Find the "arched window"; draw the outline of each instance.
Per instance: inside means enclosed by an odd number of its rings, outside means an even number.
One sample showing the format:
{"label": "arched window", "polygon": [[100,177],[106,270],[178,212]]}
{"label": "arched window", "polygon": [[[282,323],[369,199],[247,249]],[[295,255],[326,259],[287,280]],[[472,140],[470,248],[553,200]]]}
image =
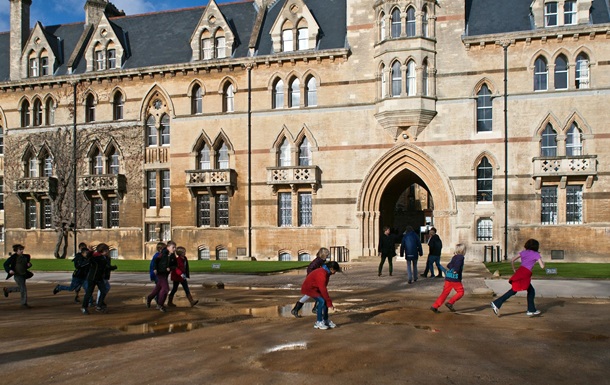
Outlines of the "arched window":
{"label": "arched window", "polygon": [[416,25],[415,14],[415,10],[412,6],[407,9],[407,14],[406,29],[407,37],[414,37],[416,34]]}
{"label": "arched window", "polygon": [[534,71],[534,91],[542,91],[547,90],[548,80],[548,68],[546,59],[541,56],[535,60]]}
{"label": "arched window", "polygon": [[192,91],[191,100],[191,114],[201,114],[203,110],[202,99],[202,88],[197,84],[193,87]]}
{"label": "arched window", "polygon": [[304,26],[306,27],[299,27],[297,30],[298,37],[297,44],[297,50],[305,50],[309,49],[309,36],[308,27]]}
{"label": "arched window", "polygon": [[483,84],[481,88],[477,94],[477,132],[487,132],[492,131],[492,121],[493,113],[492,104],[491,93],[487,85]]}
{"label": "arched window", "polygon": [[216,58],[224,58],[227,56],[226,53],[226,39],[224,35],[224,31],[220,30],[216,33],[215,41],[216,53]]}
{"label": "arched window", "polygon": [[161,124],[160,128],[161,134],[161,145],[170,145],[170,120],[168,115],[164,114],[161,119]]}
{"label": "arched window", "polygon": [[381,12],[379,16],[379,35],[380,41],[382,41],[386,39],[387,35],[387,28],[385,14],[384,12]]}
{"label": "arched window", "polygon": [[402,79],[401,74],[401,66],[400,62],[396,61],[392,64],[391,72],[392,86],[392,92],[391,96],[396,97],[400,96],[401,92]]}
{"label": "arched window", "polygon": [[294,40],[293,36],[293,32],[291,28],[287,28],[282,30],[282,52],[288,52],[293,51],[293,40]]}
{"label": "arched window", "polygon": [[213,44],[209,31],[205,30],[202,34],[201,45],[201,51],[202,49],[201,56],[202,60],[208,60],[213,58],[213,54],[214,50],[213,48]]}
{"label": "arched window", "polygon": [[272,108],[275,109],[279,109],[283,108],[284,104],[284,84],[282,80],[278,79],[273,87],[272,94]]}
{"label": "arched window", "polygon": [[554,85],[556,90],[562,90],[568,88],[568,64],[567,59],[564,55],[560,55],[555,59],[554,80]]}
{"label": "arched window", "polygon": [[147,146],[157,146],[158,144],[158,130],[156,126],[156,125],[155,119],[153,115],[149,116],[146,123],[147,135]]}
{"label": "arched window", "polygon": [[208,143],[204,143],[200,150],[199,150],[197,158],[198,169],[201,170],[207,170],[211,169],[211,165],[210,148],[207,144]]}
{"label": "arched window", "polygon": [[234,89],[233,84],[229,83],[227,85],[226,83],[224,90],[223,107],[223,111],[226,112],[233,112],[234,110]]}
{"label": "arched window", "polygon": [[113,119],[116,120],[121,120],[125,117],[123,115],[124,109],[124,102],[123,95],[122,93],[117,91],[114,96],[113,101]]}
{"label": "arched window", "polygon": [[47,152],[49,151],[44,150],[41,155],[42,171],[42,176],[45,177],[51,177],[53,174],[53,159],[49,153]]}
{"label": "arched window", "polygon": [[401,33],[401,20],[400,11],[397,7],[392,11],[391,18],[391,36],[392,38],[396,38],[400,37]]}
{"label": "arched window", "polygon": [[118,152],[114,146],[111,146],[108,150],[107,155],[108,153],[108,168],[107,172],[108,174],[117,175],[119,174],[120,168],[119,156]]}
{"label": "arched window", "polygon": [[24,127],[29,127],[30,125],[30,103],[26,100],[24,100],[21,105],[21,126]]}
{"label": "arched window", "polygon": [[4,130],[1,124],[0,126],[0,155],[4,154]]}
{"label": "arched window", "polygon": [[27,161],[27,173],[26,177],[32,178],[36,178],[39,177],[39,162],[35,155],[36,154],[30,153],[26,161]]}
{"label": "arched window", "polygon": [[307,138],[308,137],[304,137],[299,147],[299,166],[308,166],[312,165],[311,152],[311,150],[309,142]]}
{"label": "arched window", "polygon": [[557,133],[549,122],[546,127],[542,133],[541,138],[541,156],[546,157],[552,157],[557,156],[557,140],[556,142]]}
{"label": "arched window", "polygon": [[220,169],[228,169],[229,167],[229,152],[226,143],[222,142],[217,152],[216,157],[217,168]]}
{"label": "arched window", "polygon": [[416,76],[415,63],[413,60],[409,60],[407,64],[407,73],[406,75],[407,79],[406,86],[406,90],[407,96],[415,96],[417,88],[416,83],[417,85]]}
{"label": "arched window", "polygon": [[42,125],[43,121],[42,103],[41,103],[40,99],[36,98],[33,103],[33,124],[34,126],[38,126]]}
{"label": "arched window", "polygon": [[50,98],[46,101],[45,106],[45,124],[48,125],[53,125],[54,123],[55,111],[55,106],[54,102],[52,98]]}
{"label": "arched window", "polygon": [[309,107],[310,106],[317,106],[317,81],[315,77],[314,76],[310,76],[307,81],[306,84],[305,97],[306,95],[305,106]]}
{"label": "arched window", "polygon": [[589,58],[585,53],[581,53],[576,57],[575,76],[575,85],[577,89],[584,89],[589,88],[590,81],[589,68]]}
{"label": "arched window", "polygon": [[278,157],[278,165],[281,167],[287,167],[292,165],[291,162],[290,144],[286,138],[284,138],[281,143],[280,145]]}
{"label": "arched window", "polygon": [[91,169],[90,171],[92,175],[101,175],[104,173],[103,164],[103,158],[102,154],[98,148],[95,148],[91,153]]}
{"label": "arched window", "polygon": [[298,108],[300,105],[300,81],[298,78],[294,78],[290,83],[289,90],[289,108]]}
{"label": "arched window", "polygon": [[567,133],[566,144],[566,156],[578,156],[583,155],[582,150],[583,145],[582,144],[582,132],[578,127],[576,123],[573,123]]}
{"label": "arched window", "polygon": [[85,115],[85,121],[88,122],[94,122],[95,120],[95,99],[93,95],[94,94],[88,94],[86,98]]}
{"label": "arched window", "polygon": [[290,253],[286,252],[283,252],[279,254],[279,261],[291,261],[291,257]]}
{"label": "arched window", "polygon": [[429,94],[429,72],[428,63],[427,59],[425,59],[422,65],[422,95],[424,96],[428,96]]}
{"label": "arched window", "polygon": [[385,98],[387,95],[387,85],[386,72],[385,65],[381,63],[380,72],[380,81],[381,79],[380,86],[381,84],[380,94],[381,98]]}
{"label": "arched window", "polygon": [[488,202],[492,202],[493,193],[492,188],[493,173],[493,169],[487,157],[483,157],[481,161],[477,167],[477,203]]}
{"label": "arched window", "polygon": [[422,9],[422,18],[421,33],[423,37],[429,37],[428,26],[428,14],[427,7],[424,5]]}
{"label": "arched window", "polygon": [[493,220],[490,218],[480,218],[477,222],[477,241],[493,241]]}

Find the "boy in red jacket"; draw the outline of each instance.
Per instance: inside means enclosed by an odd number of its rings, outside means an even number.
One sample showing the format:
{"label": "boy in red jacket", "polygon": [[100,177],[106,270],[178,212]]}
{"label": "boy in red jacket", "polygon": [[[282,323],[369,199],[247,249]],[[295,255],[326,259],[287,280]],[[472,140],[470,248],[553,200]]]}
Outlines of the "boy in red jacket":
{"label": "boy in red jacket", "polygon": [[328,308],[330,307],[334,309],[332,302],[327,290],[327,286],[331,275],[341,271],[339,264],[335,261],[325,263],[321,268],[319,268],[313,271],[308,275],[303,283],[301,290],[301,293],[309,296],[316,301],[317,309],[317,320],[313,327],[322,330],[337,327],[334,323],[328,319]]}

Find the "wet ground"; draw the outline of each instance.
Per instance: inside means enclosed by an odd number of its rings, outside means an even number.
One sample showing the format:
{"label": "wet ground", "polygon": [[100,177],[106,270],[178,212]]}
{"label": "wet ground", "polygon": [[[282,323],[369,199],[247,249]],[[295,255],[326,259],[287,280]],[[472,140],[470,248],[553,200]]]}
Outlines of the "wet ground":
{"label": "wet ground", "polygon": [[[268,276],[242,276],[202,275],[191,279],[193,294],[201,302],[192,309],[180,289],[176,299],[177,306],[166,313],[145,306],[144,297],[153,289],[145,278],[136,280],[126,275],[113,274],[113,285],[107,301],[110,311],[83,316],[70,293],[52,294],[55,278],[63,276],[39,274],[28,284],[31,309],[21,309],[17,293],[0,299],[0,369],[3,384],[371,384],[610,384],[605,368],[610,360],[608,321],[610,317],[610,301],[606,298],[539,298],[537,304],[542,316],[529,318],[525,314],[525,298],[511,298],[502,309],[502,317],[496,317],[489,308],[491,294],[484,282],[485,272],[471,268],[465,275],[466,296],[456,304],[456,314],[443,307],[438,315],[428,310],[443,286],[442,280],[420,278],[414,285],[408,285],[398,263],[394,276],[377,277],[374,263],[353,264],[342,274],[332,276],[329,289],[337,310],[330,317],[339,326],[332,330],[316,330],[310,303],[303,310],[303,318],[296,319],[288,313],[300,295],[299,288],[304,277],[303,273]],[[214,289],[220,281],[226,289]],[[63,283],[70,278],[65,272]]]}

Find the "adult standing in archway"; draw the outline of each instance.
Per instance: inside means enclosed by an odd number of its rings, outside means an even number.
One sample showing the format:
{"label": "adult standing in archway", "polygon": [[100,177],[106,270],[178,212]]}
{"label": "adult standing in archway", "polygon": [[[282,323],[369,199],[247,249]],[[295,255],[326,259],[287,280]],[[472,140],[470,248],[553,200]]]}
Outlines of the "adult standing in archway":
{"label": "adult standing in archway", "polygon": [[407,226],[401,243],[400,256],[406,258],[407,268],[408,284],[411,284],[416,281],[418,276],[417,267],[418,258],[423,255],[423,251],[420,239],[411,226]]}

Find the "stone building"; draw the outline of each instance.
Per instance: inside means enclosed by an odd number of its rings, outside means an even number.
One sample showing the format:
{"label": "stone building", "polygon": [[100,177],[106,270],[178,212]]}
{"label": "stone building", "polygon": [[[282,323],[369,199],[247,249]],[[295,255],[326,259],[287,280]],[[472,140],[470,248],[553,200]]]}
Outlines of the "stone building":
{"label": "stone building", "polygon": [[323,245],[352,258],[374,255],[383,225],[401,231],[409,224],[419,231],[435,225],[449,255],[456,242],[468,244],[467,258],[482,261],[486,249],[513,256],[529,237],[541,240],[543,257],[571,261],[607,261],[610,250],[609,128],[604,107],[610,100],[610,17],[607,0],[463,0],[246,0],[140,15],[125,15],[105,0],[84,0],[85,22],[47,27],[29,20],[31,0],[11,0],[11,31],[0,35],[0,107],[3,240],[6,253],[12,243],[25,243],[33,257],[49,257],[62,228],[73,242],[75,224],[78,241],[111,244],[115,258],[150,258],[157,241],[172,239],[186,247],[190,256],[205,259],[308,260]]}

